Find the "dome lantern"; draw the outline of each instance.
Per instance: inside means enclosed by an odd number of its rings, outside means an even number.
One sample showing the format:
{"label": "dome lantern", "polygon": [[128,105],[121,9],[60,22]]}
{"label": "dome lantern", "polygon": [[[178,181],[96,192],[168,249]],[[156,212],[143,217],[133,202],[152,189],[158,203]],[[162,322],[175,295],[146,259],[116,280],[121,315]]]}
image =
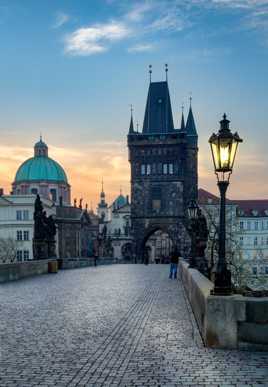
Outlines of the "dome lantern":
{"label": "dome lantern", "polygon": [[48,157],[48,148],[45,142],[44,141],[43,143],[42,136],[40,136],[40,140],[35,144],[34,149],[34,156],[37,157]]}

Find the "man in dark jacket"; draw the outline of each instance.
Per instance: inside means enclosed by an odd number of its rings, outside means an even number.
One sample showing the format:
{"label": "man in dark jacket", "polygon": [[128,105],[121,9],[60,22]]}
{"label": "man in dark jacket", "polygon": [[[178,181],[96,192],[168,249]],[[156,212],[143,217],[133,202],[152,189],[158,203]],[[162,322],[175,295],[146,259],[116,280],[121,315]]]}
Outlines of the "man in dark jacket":
{"label": "man in dark jacket", "polygon": [[169,278],[172,279],[174,275],[174,279],[178,278],[177,277],[177,270],[179,258],[179,254],[177,249],[176,246],[171,254],[170,265],[170,273]]}

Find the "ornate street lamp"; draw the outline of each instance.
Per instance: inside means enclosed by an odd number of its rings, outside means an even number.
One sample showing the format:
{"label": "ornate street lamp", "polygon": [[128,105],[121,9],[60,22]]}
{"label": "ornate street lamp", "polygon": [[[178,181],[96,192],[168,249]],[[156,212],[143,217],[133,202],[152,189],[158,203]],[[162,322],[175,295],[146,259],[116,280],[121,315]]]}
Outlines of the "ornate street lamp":
{"label": "ornate street lamp", "polygon": [[196,231],[196,225],[198,217],[199,208],[197,204],[193,199],[189,204],[189,205],[187,209],[188,214],[189,224],[188,230],[191,238],[191,248],[189,268],[196,268],[196,247],[197,249],[196,242],[197,244],[196,236],[197,238]]}
{"label": "ornate street lamp", "polygon": [[217,134],[213,133],[209,140],[211,148],[215,171],[217,177],[220,194],[220,217],[219,240],[219,252],[213,294],[222,295],[226,295],[231,294],[231,273],[227,268],[225,253],[226,227],[225,224],[225,210],[226,192],[229,184],[230,176],[232,172],[236,154],[239,142],[243,141],[236,131],[234,134],[230,131],[229,126],[230,121],[226,117],[224,113],[223,118],[220,122],[220,129]]}

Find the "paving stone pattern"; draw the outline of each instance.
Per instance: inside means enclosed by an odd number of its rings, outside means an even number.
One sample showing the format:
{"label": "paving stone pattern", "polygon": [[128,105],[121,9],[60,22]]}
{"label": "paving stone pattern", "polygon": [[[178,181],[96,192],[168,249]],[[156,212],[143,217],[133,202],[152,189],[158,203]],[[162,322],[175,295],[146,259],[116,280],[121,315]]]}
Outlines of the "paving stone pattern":
{"label": "paving stone pattern", "polygon": [[16,282],[0,285],[0,386],[25,386],[93,386],[220,386],[268,386],[268,353],[214,350],[204,348],[192,313],[180,281],[168,280],[168,265],[114,265],[72,270],[27,279]]}

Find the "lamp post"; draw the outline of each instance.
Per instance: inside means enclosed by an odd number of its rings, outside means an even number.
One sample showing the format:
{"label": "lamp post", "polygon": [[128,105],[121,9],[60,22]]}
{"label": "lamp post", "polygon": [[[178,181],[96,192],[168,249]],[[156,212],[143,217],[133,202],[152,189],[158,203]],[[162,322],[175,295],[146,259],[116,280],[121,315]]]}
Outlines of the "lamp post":
{"label": "lamp post", "polygon": [[188,214],[189,224],[188,230],[191,238],[191,252],[189,268],[196,268],[196,242],[197,244],[196,237],[196,223],[198,216],[198,212],[199,208],[197,204],[193,199],[189,204],[188,208],[187,209]]}
{"label": "lamp post", "polygon": [[232,172],[236,154],[239,143],[243,141],[236,131],[234,134],[230,131],[229,126],[230,121],[227,118],[225,113],[220,123],[220,129],[217,134],[213,133],[209,140],[211,148],[215,172],[220,193],[220,216],[219,239],[219,244],[218,259],[213,294],[218,295],[230,295],[232,290],[231,277],[231,272],[228,270],[225,253],[226,230],[225,219],[225,210],[226,192],[229,184],[230,176]]}

